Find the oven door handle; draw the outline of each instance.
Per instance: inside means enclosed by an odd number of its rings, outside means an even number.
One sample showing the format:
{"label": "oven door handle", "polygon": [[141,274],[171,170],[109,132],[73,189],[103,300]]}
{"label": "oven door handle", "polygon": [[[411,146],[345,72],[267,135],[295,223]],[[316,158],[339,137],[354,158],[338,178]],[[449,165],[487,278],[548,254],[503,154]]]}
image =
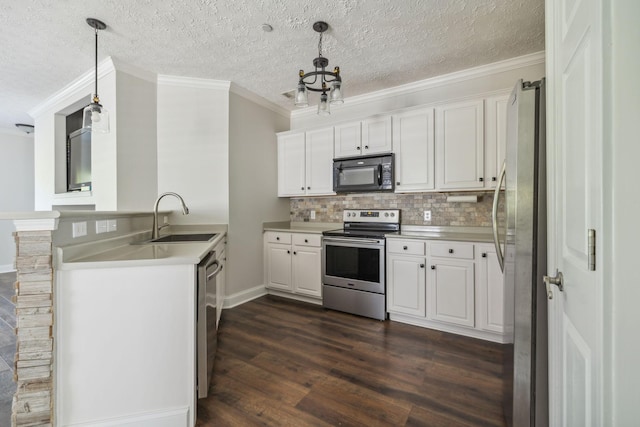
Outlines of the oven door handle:
{"label": "oven door handle", "polygon": [[351,244],[373,244],[383,246],[383,239],[378,239],[356,238],[337,238],[323,237],[323,241],[327,243]]}

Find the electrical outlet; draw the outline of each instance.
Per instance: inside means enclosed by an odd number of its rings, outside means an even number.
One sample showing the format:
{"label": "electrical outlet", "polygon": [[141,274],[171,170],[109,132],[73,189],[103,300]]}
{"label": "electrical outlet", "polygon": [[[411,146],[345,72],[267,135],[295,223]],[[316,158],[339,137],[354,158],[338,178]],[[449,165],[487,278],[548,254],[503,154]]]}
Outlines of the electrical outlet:
{"label": "electrical outlet", "polygon": [[106,233],[108,231],[107,220],[99,220],[95,222],[96,230],[96,234]]}
{"label": "electrical outlet", "polygon": [[315,210],[311,210],[310,213],[310,218],[311,220],[315,220],[316,218],[316,214]]}
{"label": "electrical outlet", "polygon": [[85,222],[78,222],[72,224],[72,237],[75,238],[85,236],[87,235],[87,223]]}
{"label": "electrical outlet", "polygon": [[431,211],[429,210],[425,210],[424,213],[424,222],[431,221]]}

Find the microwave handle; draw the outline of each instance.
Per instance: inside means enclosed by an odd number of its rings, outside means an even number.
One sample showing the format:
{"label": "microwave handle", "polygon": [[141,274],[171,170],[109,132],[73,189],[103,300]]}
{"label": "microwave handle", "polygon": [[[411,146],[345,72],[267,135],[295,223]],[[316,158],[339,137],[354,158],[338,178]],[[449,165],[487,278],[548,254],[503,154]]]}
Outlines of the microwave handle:
{"label": "microwave handle", "polygon": [[378,164],[377,171],[377,178],[378,186],[382,185],[382,168],[383,170],[382,164]]}

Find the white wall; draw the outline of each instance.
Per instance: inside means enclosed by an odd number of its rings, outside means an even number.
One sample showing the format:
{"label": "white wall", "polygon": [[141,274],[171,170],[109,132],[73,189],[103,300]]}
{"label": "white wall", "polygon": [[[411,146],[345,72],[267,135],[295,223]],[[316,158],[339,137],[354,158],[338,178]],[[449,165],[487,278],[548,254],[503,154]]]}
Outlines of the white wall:
{"label": "white wall", "polygon": [[[229,82],[217,82],[208,80],[159,76],[157,94],[157,122],[158,126],[157,139],[158,179],[157,194],[169,191],[176,192],[182,196],[190,210],[190,214],[185,216],[175,213],[169,223],[180,224],[229,223],[229,115],[228,111],[229,99]],[[161,210],[179,210],[179,202],[172,198],[164,198],[160,206]]]}
{"label": "white wall", "polygon": [[309,100],[314,105],[303,110],[294,110],[291,115],[291,129],[318,127],[366,117],[399,109],[442,102],[449,102],[459,98],[464,98],[513,88],[519,78],[532,81],[537,80],[545,76],[544,53],[539,53],[459,72],[433,78],[378,92],[348,98],[348,83],[343,86],[346,96],[344,105],[331,106],[331,116],[322,116],[316,115],[317,99]]}
{"label": "white wall", "polygon": [[605,19],[605,34],[610,33],[611,38],[604,48],[605,60],[605,133],[604,191],[605,197],[605,217],[605,264],[605,294],[608,300],[605,306],[605,336],[608,340],[605,344],[605,421],[606,425],[625,426],[637,425],[640,418],[640,407],[637,396],[640,377],[638,328],[640,324],[640,311],[638,305],[640,298],[640,269],[638,265],[638,239],[640,235],[640,192],[637,187],[640,177],[639,161],[640,157],[640,139],[638,135],[638,118],[640,114],[640,83],[637,77],[637,71],[640,67],[640,58],[637,53],[640,42],[640,27],[637,22],[640,15],[640,3],[636,0],[605,0],[605,17],[611,12],[610,20]]}
{"label": "white wall", "polygon": [[[0,211],[31,211],[34,207],[34,141],[33,134],[29,135],[16,131],[0,130]],[[13,271],[15,258],[15,242],[12,234],[15,230],[12,221],[0,221],[0,272]]]}
{"label": "white wall", "polygon": [[229,174],[230,214],[228,231],[229,235],[227,253],[227,295],[232,295],[263,284],[263,257],[262,230],[263,222],[276,221],[288,221],[290,208],[289,199],[281,199],[277,197],[277,155],[276,132],[287,130],[289,119],[255,103],[231,91],[229,98]]}

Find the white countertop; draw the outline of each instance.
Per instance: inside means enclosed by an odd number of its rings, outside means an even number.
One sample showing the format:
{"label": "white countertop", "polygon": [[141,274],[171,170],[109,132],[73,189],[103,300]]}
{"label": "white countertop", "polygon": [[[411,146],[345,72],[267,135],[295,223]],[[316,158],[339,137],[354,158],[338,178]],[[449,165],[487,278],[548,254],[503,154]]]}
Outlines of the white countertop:
{"label": "white countertop", "polygon": [[302,222],[291,222],[283,221],[281,222],[269,222],[263,223],[263,231],[269,231],[286,232],[299,233],[320,234],[324,231],[339,229],[343,227],[343,223],[324,223]]}
{"label": "white countertop", "polygon": [[203,227],[186,226],[190,228],[173,227],[171,234],[185,234],[205,232],[218,233],[210,242],[153,243],[144,243],[148,236],[137,234],[118,238],[111,242],[95,242],[72,246],[57,248],[57,268],[62,270],[104,268],[114,268],[144,266],[163,265],[197,264],[221,241],[226,237],[227,225],[212,225]]}
{"label": "white countertop", "polygon": [[409,225],[401,227],[401,231],[399,234],[387,235],[386,238],[421,239],[445,240],[452,241],[466,241],[484,243],[493,243],[493,230],[489,227],[466,227],[444,226],[412,226]]}

